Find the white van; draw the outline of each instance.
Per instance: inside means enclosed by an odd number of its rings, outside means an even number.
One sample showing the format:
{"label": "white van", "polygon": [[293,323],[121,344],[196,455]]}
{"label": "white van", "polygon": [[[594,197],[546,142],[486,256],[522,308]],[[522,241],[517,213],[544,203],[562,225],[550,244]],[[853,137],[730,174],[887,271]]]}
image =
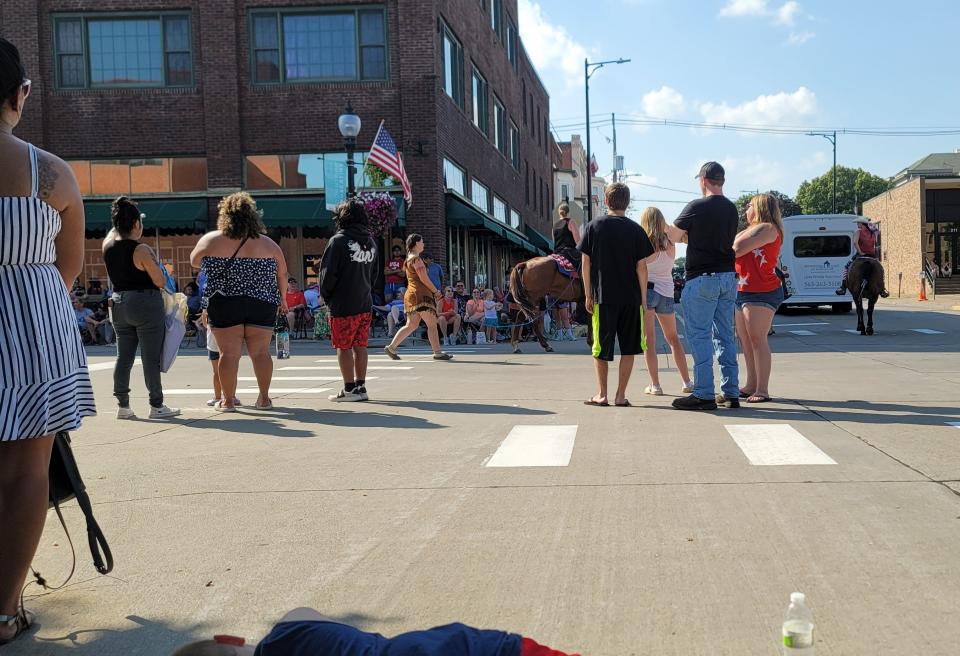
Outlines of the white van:
{"label": "white van", "polygon": [[855,252],[854,242],[857,228],[855,221],[858,217],[849,215],[796,215],[784,219],[784,241],[779,262],[780,267],[787,276],[786,283],[791,296],[783,306],[805,306],[814,307],[830,304],[835,312],[849,312],[853,306],[848,297],[836,296],[835,291],[841,284],[844,267]]}

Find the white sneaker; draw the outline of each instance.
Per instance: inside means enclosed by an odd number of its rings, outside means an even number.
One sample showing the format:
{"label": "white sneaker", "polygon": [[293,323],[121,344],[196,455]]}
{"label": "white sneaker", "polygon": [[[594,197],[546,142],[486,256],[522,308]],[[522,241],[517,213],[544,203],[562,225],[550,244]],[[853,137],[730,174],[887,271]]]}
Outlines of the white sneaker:
{"label": "white sneaker", "polygon": [[355,388],[354,393],[360,397],[360,401],[369,401],[369,396],[364,385],[359,387]]}
{"label": "white sneaker", "polygon": [[650,395],[658,396],[662,396],[663,392],[662,388],[658,385],[649,385],[644,389],[644,393]]}
{"label": "white sneaker", "polygon": [[135,412],[129,407],[119,407],[116,414],[116,418],[119,420],[131,420],[137,418]]}
{"label": "white sneaker", "polygon": [[686,394],[692,394],[694,391],[694,386],[692,382],[685,382],[682,388],[681,393]]}
{"label": "white sneaker", "polygon": [[328,400],[332,402],[359,402],[364,400],[361,395],[353,391],[342,390],[337,394],[328,396]]}
{"label": "white sneaker", "polygon": [[176,408],[170,408],[164,405],[157,407],[151,407],[150,419],[169,419],[180,415],[181,413],[180,409]]}

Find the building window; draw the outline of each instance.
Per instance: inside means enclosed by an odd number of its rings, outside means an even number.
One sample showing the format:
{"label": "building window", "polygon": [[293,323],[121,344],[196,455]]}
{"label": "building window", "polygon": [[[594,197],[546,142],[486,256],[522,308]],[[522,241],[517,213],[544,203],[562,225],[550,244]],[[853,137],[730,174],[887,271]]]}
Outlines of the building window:
{"label": "building window", "polygon": [[474,124],[486,135],[488,134],[489,114],[488,86],[486,81],[474,67],[472,77],[472,88],[473,120]]}
{"label": "building window", "polygon": [[525,203],[528,208],[530,204],[530,179],[529,162],[525,160]]}
{"label": "building window", "polygon": [[465,196],[465,174],[464,170],[449,160],[445,158],[443,162],[443,171],[445,187],[458,193]]}
{"label": "building window", "polygon": [[508,58],[515,70],[518,64],[517,49],[517,30],[511,22],[507,29],[507,41],[506,45]]}
{"label": "building window", "polygon": [[510,227],[517,229],[521,228],[520,227],[521,219],[519,212],[511,208],[510,213]]}
{"label": "building window", "polygon": [[561,184],[561,199],[565,201],[569,199],[569,186],[566,184]]}
{"label": "building window", "polygon": [[190,15],[181,13],[159,15],[87,16],[59,16],[54,18],[55,34],[54,52],[57,74],[57,83],[60,88],[82,88],[188,86],[193,85],[192,45]]}
{"label": "building window", "polygon": [[491,26],[493,30],[499,37],[502,36],[502,25],[503,21],[502,16],[502,0],[490,0],[491,10],[490,16],[491,20]]}
{"label": "building window", "polygon": [[[325,170],[331,167],[346,167],[346,154],[342,152],[328,153],[275,154],[249,155],[244,158],[245,172],[245,188],[252,190],[294,189],[301,190],[322,190],[326,189]],[[376,166],[367,167],[365,154],[356,153],[355,157],[357,168],[355,186],[361,189],[397,187],[399,183]]]}
{"label": "building window", "polygon": [[550,136],[549,123],[549,119],[546,117],[544,117],[544,147],[545,153],[549,153],[549,142]]}
{"label": "building window", "polygon": [[493,200],[493,212],[494,218],[504,224],[507,224],[507,204],[501,199],[494,195]]}
{"label": "building window", "polygon": [[463,48],[448,26],[444,22],[442,29],[443,82],[445,91],[462,109],[464,104],[463,75]]}
{"label": "building window", "polygon": [[253,81],[261,83],[374,80],[387,79],[387,60],[385,14],[382,9],[341,9],[333,11],[257,11],[251,14]]}
{"label": "building window", "polygon": [[471,197],[474,204],[485,213],[490,214],[489,199],[489,193],[488,188],[474,178],[471,185],[472,189],[472,193]]}
{"label": "building window", "polygon": [[514,168],[519,171],[520,167],[520,145],[519,130],[515,123],[511,120],[509,129],[510,135],[510,158]]}
{"label": "building window", "polygon": [[103,195],[108,196],[159,193],[188,192],[203,192],[207,190],[207,160],[203,158],[154,158],[150,159],[110,160],[75,160],[67,162],[73,170],[78,182],[81,194],[85,196]]}
{"label": "building window", "polygon": [[543,143],[542,138],[543,134],[542,133],[541,109],[539,104],[536,109],[537,122],[536,127],[538,143],[541,147]]}
{"label": "building window", "polygon": [[508,152],[508,148],[505,130],[506,130],[506,113],[503,104],[494,96],[494,123],[493,128],[494,132],[493,136],[494,140],[494,144],[498,150],[505,154]]}
{"label": "building window", "polygon": [[524,78],[522,81],[522,95],[521,99],[523,106],[523,125],[526,126],[528,125],[528,118],[526,98],[527,98],[526,84],[526,80]]}

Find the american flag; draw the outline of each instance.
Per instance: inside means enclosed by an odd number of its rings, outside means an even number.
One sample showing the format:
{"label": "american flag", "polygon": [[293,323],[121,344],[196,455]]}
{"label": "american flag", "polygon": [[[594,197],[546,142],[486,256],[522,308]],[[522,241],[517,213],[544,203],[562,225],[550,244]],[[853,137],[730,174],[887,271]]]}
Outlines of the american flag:
{"label": "american flag", "polygon": [[412,206],[412,190],[402,160],[398,152],[394,141],[389,133],[385,128],[382,120],[368,157],[367,161],[376,165],[401,183],[408,206]]}

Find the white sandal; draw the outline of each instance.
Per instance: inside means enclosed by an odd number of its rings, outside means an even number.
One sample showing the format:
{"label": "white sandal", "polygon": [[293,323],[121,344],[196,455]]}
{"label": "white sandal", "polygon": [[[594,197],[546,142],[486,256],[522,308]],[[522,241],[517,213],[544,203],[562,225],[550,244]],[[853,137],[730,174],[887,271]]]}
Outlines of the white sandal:
{"label": "white sandal", "polygon": [[649,395],[658,396],[662,396],[663,392],[662,388],[658,385],[649,385],[644,389],[644,393]]}

